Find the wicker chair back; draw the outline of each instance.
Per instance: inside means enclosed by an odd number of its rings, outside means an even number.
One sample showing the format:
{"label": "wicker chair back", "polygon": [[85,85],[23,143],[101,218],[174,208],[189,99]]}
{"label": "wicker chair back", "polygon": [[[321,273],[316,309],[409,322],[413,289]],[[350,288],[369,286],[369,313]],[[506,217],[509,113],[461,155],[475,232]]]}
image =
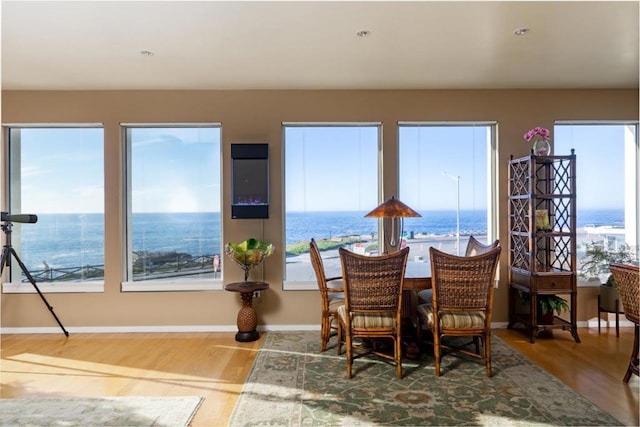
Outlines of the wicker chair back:
{"label": "wicker chair back", "polygon": [[499,240],[495,240],[493,243],[487,244],[482,243],[475,238],[474,236],[470,236],[466,247],[465,256],[473,256],[482,254],[487,252],[494,248],[499,246]]}
{"label": "wicker chair back", "polygon": [[396,366],[398,378],[402,378],[401,349],[401,333],[402,291],[409,250],[407,247],[397,252],[375,256],[367,256],[354,253],[343,248],[339,249],[342,268],[345,297],[345,304],[338,309],[340,322],[339,341],[340,347],[342,333],[344,333],[347,363],[347,377],[351,379],[353,360],[361,355],[354,354],[354,338],[367,338],[376,339],[383,338],[392,339],[394,346],[393,356],[377,350],[375,344],[368,352],[393,361]]}
{"label": "wicker chair back", "polygon": [[329,287],[328,283],[342,279],[342,276],[331,277],[327,278],[319,248],[314,238],[310,239],[310,258],[315,274],[319,291],[321,296],[321,342],[320,351],[325,352],[331,336],[337,335],[338,324],[337,311],[338,307],[344,303],[344,295],[342,286],[336,287]]}
{"label": "wicker chair back", "polygon": [[631,322],[638,324],[640,317],[640,266],[627,264],[611,263],[610,270],[615,280],[623,307],[625,315]]}

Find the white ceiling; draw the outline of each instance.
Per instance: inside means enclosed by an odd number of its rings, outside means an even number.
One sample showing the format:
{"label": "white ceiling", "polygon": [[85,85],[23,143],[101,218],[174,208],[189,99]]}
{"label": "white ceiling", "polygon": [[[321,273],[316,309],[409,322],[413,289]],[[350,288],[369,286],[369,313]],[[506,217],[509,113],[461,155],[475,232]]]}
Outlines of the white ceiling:
{"label": "white ceiling", "polygon": [[[333,1],[194,1],[42,1],[2,1],[2,88],[6,90],[125,89],[345,89],[520,88],[639,88],[639,2],[531,2]],[[531,29],[526,36],[514,36],[514,31],[522,26]],[[357,37],[359,30],[371,31],[369,37]],[[152,51],[154,56],[142,56],[140,50]]]}

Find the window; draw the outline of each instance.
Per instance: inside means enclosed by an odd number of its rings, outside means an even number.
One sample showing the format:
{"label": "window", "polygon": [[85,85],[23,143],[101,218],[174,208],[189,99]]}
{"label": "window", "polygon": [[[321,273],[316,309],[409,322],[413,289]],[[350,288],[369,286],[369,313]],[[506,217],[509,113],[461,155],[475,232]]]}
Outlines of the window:
{"label": "window", "polygon": [[616,251],[626,244],[637,255],[638,230],[637,226],[638,186],[638,143],[637,124],[623,123],[560,123],[554,126],[553,145],[554,154],[568,154],[574,148],[576,156],[576,196],[577,253],[579,274],[588,246],[595,244],[602,245],[607,251]]}
{"label": "window", "polygon": [[[11,215],[32,214],[37,216],[37,223],[12,223],[11,243],[29,272],[39,284],[41,291],[47,291],[47,282],[67,282],[67,290],[81,291],[102,290],[104,275],[104,217],[103,128],[95,126],[34,127],[9,127],[8,141],[10,201],[9,207]],[[15,285],[28,280],[15,260],[11,265],[10,282]],[[11,291],[10,285],[4,289]]]}
{"label": "window", "polygon": [[483,242],[491,242],[496,238],[495,199],[495,160],[496,156],[494,132],[494,125],[486,123],[433,124],[423,123],[402,123],[399,127],[399,199],[421,214],[422,218],[406,218],[404,222],[404,235],[412,249],[407,268],[407,277],[430,276],[429,246],[447,252],[464,255],[470,234]]}
{"label": "window", "polygon": [[220,127],[213,125],[147,126],[125,125],[125,136],[127,159],[127,230],[126,275],[123,290],[164,290],[213,289],[221,288],[222,253],[220,212],[221,200],[221,162]]}
{"label": "window", "polygon": [[[337,248],[348,245],[353,249],[365,252],[377,252],[378,221],[363,216],[378,205],[379,174],[380,124],[311,125],[284,124],[285,165],[285,192],[286,196],[285,225],[286,258],[285,271],[285,289],[307,289],[311,282],[315,285],[316,280],[309,258],[309,241],[313,236],[321,249],[327,277],[339,276],[341,269]],[[295,287],[302,282],[307,286]]]}

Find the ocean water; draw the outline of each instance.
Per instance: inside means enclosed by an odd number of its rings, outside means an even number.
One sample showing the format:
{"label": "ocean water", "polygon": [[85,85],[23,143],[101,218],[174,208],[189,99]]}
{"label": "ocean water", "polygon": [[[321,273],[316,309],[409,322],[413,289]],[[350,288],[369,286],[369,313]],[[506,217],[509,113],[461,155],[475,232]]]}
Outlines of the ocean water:
{"label": "ocean water", "polygon": [[[336,236],[377,234],[378,220],[374,218],[363,218],[367,212],[307,212],[291,213],[287,215],[287,245],[300,241],[308,241],[311,237],[320,238],[328,238]],[[420,211],[421,217],[404,219],[404,231],[432,235],[456,235],[456,210],[451,211]],[[487,223],[484,211],[460,210],[460,234],[465,235],[486,233]],[[315,235],[310,235],[310,230],[314,230]]]}
{"label": "ocean water", "polygon": [[[104,223],[102,214],[41,214],[36,224],[13,224],[13,245],[29,270],[42,270],[48,268],[66,268],[84,266],[102,266],[104,262]],[[222,248],[219,234],[213,231],[220,229],[220,213],[207,213],[155,214],[134,214],[132,242],[134,252],[148,251],[153,252],[173,251],[190,254],[195,257],[222,253]],[[288,214],[286,218],[287,245],[301,241],[339,236],[377,234],[377,219],[363,217],[367,212],[307,212]],[[456,235],[456,210],[450,211],[421,211],[422,218],[405,218],[403,231],[433,235]],[[582,210],[577,213],[577,226],[594,225],[624,225],[624,213],[622,209]],[[460,234],[465,235],[486,233],[486,218],[483,211],[460,210]],[[18,230],[21,237],[17,242]]]}
{"label": "ocean water", "polygon": [[[40,270],[48,268],[65,268],[83,266],[104,266],[104,219],[102,214],[40,214],[36,224],[13,224],[14,233],[19,226],[21,230],[21,238],[19,242],[13,238],[13,245],[28,270]],[[220,229],[220,213],[210,213],[148,214],[133,214],[132,243],[134,252],[170,252],[187,253],[194,256],[220,254],[220,235],[211,231]]]}

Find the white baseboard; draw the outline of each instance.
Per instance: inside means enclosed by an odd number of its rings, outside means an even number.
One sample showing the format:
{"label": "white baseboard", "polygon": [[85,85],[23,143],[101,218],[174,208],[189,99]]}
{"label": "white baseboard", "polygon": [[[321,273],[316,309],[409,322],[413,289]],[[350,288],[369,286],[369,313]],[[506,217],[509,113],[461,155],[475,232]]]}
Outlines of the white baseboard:
{"label": "white baseboard", "polygon": [[[600,328],[615,328],[616,324],[615,320],[600,320]],[[619,322],[619,328],[628,327],[634,327],[634,323],[628,320],[621,315]],[[598,328],[598,319],[592,319],[584,323],[588,323],[587,327],[592,328]]]}
{"label": "white baseboard", "polygon": [[[237,332],[237,325],[191,325],[169,326],[117,326],[65,327],[69,334],[78,333],[175,333],[202,332]],[[5,327],[0,329],[0,334],[54,334],[63,333],[60,327]],[[257,330],[261,332],[266,331],[320,330],[320,324],[315,325],[258,325]]]}
{"label": "white baseboard", "polygon": [[[69,334],[76,333],[177,333],[200,332],[237,332],[237,325],[188,325],[174,326],[168,325],[166,326],[118,326],[65,327]],[[63,333],[60,327],[6,327],[0,329],[0,334],[52,334]],[[257,330],[261,332],[268,331],[320,331],[320,324],[310,324],[308,325],[258,325]],[[598,328],[597,320],[589,320],[576,323],[579,328]],[[507,328],[508,322],[494,322],[491,329],[503,329]],[[601,320],[601,328],[615,328],[615,321],[609,321]],[[621,318],[619,328],[634,327],[633,323],[625,319]]]}

